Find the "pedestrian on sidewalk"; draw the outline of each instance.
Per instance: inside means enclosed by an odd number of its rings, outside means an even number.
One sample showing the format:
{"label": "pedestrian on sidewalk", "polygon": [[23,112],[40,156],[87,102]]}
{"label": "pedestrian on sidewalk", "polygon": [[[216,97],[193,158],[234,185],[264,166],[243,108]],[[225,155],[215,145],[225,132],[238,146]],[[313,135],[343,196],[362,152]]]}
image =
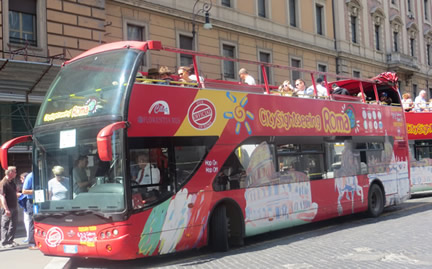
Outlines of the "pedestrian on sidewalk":
{"label": "pedestrian on sidewalk", "polygon": [[27,239],[29,246],[29,250],[34,250],[38,249],[36,245],[35,244],[34,236],[33,207],[33,172],[30,172],[25,178],[22,190],[23,195],[26,195],[26,207],[25,209],[29,218],[28,221],[28,228],[29,226]]}
{"label": "pedestrian on sidewalk", "polygon": [[1,180],[0,185],[0,200],[2,208],[1,211],[2,216],[1,223],[1,247],[6,248],[11,248],[19,245],[14,241],[18,220],[18,198],[21,194],[17,192],[16,184],[14,183],[14,179],[17,173],[15,166],[9,166],[5,171],[5,177]]}

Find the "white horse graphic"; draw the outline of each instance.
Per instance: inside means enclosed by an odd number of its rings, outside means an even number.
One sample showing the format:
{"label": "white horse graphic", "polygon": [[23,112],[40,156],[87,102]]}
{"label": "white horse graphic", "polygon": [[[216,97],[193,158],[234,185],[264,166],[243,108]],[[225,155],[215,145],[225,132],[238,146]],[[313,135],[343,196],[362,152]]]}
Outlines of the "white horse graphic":
{"label": "white horse graphic", "polygon": [[361,197],[362,204],[364,200],[363,194],[363,191],[362,187],[358,184],[358,180],[356,176],[350,176],[348,177],[341,177],[335,178],[335,188],[338,192],[337,210],[339,215],[342,215],[343,211],[342,204],[341,206],[341,201],[345,194],[347,199],[352,201],[352,213],[354,213],[354,193]]}

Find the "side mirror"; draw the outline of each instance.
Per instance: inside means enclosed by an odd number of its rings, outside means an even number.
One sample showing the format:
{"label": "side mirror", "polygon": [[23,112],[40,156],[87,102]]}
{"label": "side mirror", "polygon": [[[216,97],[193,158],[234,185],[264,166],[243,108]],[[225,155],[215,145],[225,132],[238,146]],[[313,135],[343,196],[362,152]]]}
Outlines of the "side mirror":
{"label": "side mirror", "polygon": [[18,144],[30,141],[32,141],[32,136],[30,135],[25,135],[27,136],[23,136],[15,138],[14,138],[4,143],[0,148],[0,160],[2,168],[5,170],[8,168],[8,150],[14,146]]}
{"label": "side mirror", "polygon": [[119,122],[113,123],[105,127],[98,133],[97,138],[97,145],[99,157],[102,161],[111,161],[112,159],[112,138],[113,132],[119,129],[123,129],[127,127],[128,126],[127,122],[123,121]]}

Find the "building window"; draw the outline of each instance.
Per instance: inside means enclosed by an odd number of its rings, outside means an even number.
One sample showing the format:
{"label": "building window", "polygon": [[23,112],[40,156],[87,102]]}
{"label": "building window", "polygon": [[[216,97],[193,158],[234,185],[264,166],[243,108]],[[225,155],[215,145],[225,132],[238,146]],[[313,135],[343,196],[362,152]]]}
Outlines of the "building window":
{"label": "building window", "polygon": [[298,0],[290,0],[289,3],[289,14],[290,26],[297,27],[297,5],[296,1]]}
{"label": "building window", "polygon": [[412,84],[413,92],[413,96],[417,96],[417,84]]}
{"label": "building window", "polygon": [[[223,63],[223,72],[224,78],[233,79],[237,78],[236,77],[235,66],[235,62],[231,61],[228,61],[224,60]],[[236,58],[235,50],[235,46],[224,44],[223,45],[223,56],[225,57]]]}
{"label": "building window", "polygon": [[412,5],[411,0],[407,0],[407,4],[408,12],[412,12]]}
{"label": "building window", "polygon": [[36,0],[29,0],[15,1],[9,0],[9,39],[10,43],[21,44],[28,44],[32,46],[37,46],[36,19]]}
{"label": "building window", "polygon": [[133,40],[140,41],[144,41],[144,34],[145,30],[144,27],[130,24],[127,24],[127,40]]}
{"label": "building window", "polygon": [[399,39],[398,41],[399,37],[398,32],[394,31],[396,32],[393,32],[393,51],[395,52],[399,52]]}
{"label": "building window", "polygon": [[221,2],[222,6],[228,7],[232,7],[231,0],[222,0]]}
{"label": "building window", "polygon": [[375,47],[377,51],[381,50],[380,43],[380,25],[376,25],[374,26],[375,28]]}
{"label": "building window", "polygon": [[321,5],[316,5],[316,22],[317,34],[322,35],[324,34],[324,30],[323,25],[324,21],[323,20],[323,6]]}
{"label": "building window", "polygon": [[[267,63],[271,63],[271,54],[266,52],[259,52],[259,61],[262,62]],[[270,67],[266,66],[265,65],[265,70],[267,75],[268,83],[271,84],[271,71]],[[260,68],[260,73],[261,83],[264,83],[264,77],[262,72]]]}
{"label": "building window", "polygon": [[[327,65],[322,64],[318,64],[318,68],[317,68],[319,72],[327,72]],[[324,75],[320,74],[319,74],[318,78],[319,76],[319,78],[324,79]]]}
{"label": "building window", "polygon": [[413,58],[415,55],[415,40],[414,38],[410,38],[410,54]]}
{"label": "building window", "polygon": [[[145,31],[146,30],[145,26],[136,25],[127,23],[126,26],[127,30],[127,34],[126,39],[129,40],[142,41],[146,40],[146,36]],[[141,65],[143,66],[147,66],[147,57],[143,57],[143,59]]]}
{"label": "building window", "polygon": [[430,67],[431,65],[431,46],[432,45],[428,44],[426,46],[426,55],[427,63]]}
{"label": "building window", "polygon": [[429,20],[429,2],[428,0],[424,0],[424,14],[425,20]]}
{"label": "building window", "polygon": [[352,41],[353,43],[357,43],[357,17],[355,16],[351,16],[351,33]]}
{"label": "building window", "polygon": [[[190,36],[180,34],[179,37],[179,47],[182,49],[193,50],[193,38]],[[193,65],[193,56],[191,55],[184,54],[180,54],[180,65],[183,66],[188,66]]]}
{"label": "building window", "polygon": [[268,16],[267,11],[267,1],[265,0],[258,0],[258,16],[265,18],[269,17]]}
{"label": "building window", "polygon": [[361,74],[360,71],[358,71],[354,70],[353,73],[353,77],[356,78],[360,78]]}
{"label": "building window", "polygon": [[[292,70],[291,73],[292,73],[291,76],[293,82],[298,79],[301,78],[301,74],[300,71]],[[301,68],[301,60],[297,59],[291,59],[291,65],[292,67]]]}

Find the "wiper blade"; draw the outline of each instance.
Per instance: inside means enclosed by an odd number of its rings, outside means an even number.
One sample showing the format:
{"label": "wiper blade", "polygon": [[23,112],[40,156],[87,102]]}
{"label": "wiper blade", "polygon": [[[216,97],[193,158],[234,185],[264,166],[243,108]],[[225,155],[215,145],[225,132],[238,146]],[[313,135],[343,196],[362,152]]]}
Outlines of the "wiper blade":
{"label": "wiper blade", "polygon": [[107,217],[106,214],[103,213],[99,211],[90,210],[86,209],[88,210],[83,210],[71,211],[73,214],[78,216],[82,215],[91,214],[96,216],[102,219],[106,220],[110,220],[113,218],[110,216]]}

